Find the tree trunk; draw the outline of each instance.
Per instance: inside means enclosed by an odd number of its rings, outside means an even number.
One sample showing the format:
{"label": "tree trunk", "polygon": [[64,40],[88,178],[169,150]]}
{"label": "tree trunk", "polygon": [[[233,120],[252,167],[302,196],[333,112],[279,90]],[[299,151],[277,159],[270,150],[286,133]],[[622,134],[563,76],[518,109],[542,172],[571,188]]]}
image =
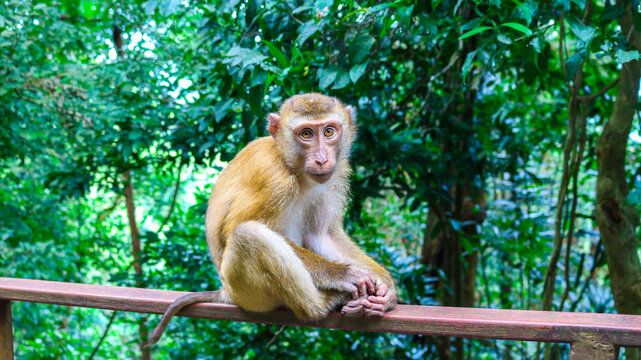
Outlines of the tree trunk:
{"label": "tree trunk", "polygon": [[[625,168],[627,142],[630,132],[638,97],[641,66],[640,61],[632,61],[624,64],[620,72],[618,92],[612,113],[596,143],[596,150],[598,165],[595,216],[605,250],[610,275],[611,287],[617,312],[629,314],[641,314],[641,264],[638,254],[638,240],[635,235],[636,228],[639,224],[639,216],[635,207],[624,203],[629,190]],[[641,35],[632,25],[632,16],[635,10],[630,2],[625,3],[618,1],[626,10],[625,14],[619,21],[624,35],[629,40],[628,49],[641,51]],[[627,359],[639,359],[638,349],[626,349]]]}
{"label": "tree trunk", "polygon": [[[141,247],[140,240],[140,236],[135,217],[135,208],[133,192],[133,188],[131,180],[131,172],[128,168],[123,174],[123,178],[125,185],[124,194],[131,237],[132,252],[134,260],[133,265],[136,276],[136,287],[144,287],[142,265],[140,261]],[[151,353],[149,348],[145,348],[149,333],[146,324],[147,316],[143,316],[138,320],[140,341],[139,345],[141,353],[141,360],[151,360]],[[124,61],[124,50],[123,45],[122,32],[118,26],[114,24],[112,27],[112,37],[119,61]]]}
{"label": "tree trunk", "polygon": [[[431,206],[427,216],[422,253],[422,262],[432,269],[431,275],[437,277],[442,274],[445,278],[438,282],[440,297],[439,301],[444,305],[451,306],[474,307],[476,297],[476,277],[479,258],[479,247],[477,225],[482,225],[486,214],[482,211],[475,211],[475,208],[483,208],[486,204],[484,192],[479,189],[473,190],[469,187],[458,187],[451,189],[452,196],[459,201]],[[463,358],[463,339],[457,338],[455,342],[457,353],[453,355],[450,338],[442,338],[437,344],[440,359]],[[463,225],[460,232],[455,231],[450,224],[451,220],[461,223],[475,222],[475,225]],[[465,251],[462,245],[462,235],[472,244],[473,251]]]}
{"label": "tree trunk", "polygon": [[[447,184],[452,201],[437,201],[430,203],[427,217],[422,250],[422,262],[429,266],[432,276],[441,278],[437,285],[441,304],[448,306],[456,306],[473,307],[476,299],[476,277],[479,258],[478,250],[479,246],[478,227],[485,219],[484,213],[474,210],[485,205],[484,190],[474,185],[475,178],[482,173],[480,166],[468,166],[468,164],[477,164],[470,149],[474,145],[475,131],[475,110],[474,103],[477,94],[474,87],[466,85],[461,76],[464,63],[468,55],[477,50],[476,38],[469,38],[464,41],[460,41],[452,56],[459,60],[445,74],[445,81],[452,97],[442,113],[450,115],[455,121],[444,121],[445,133],[451,134],[442,143],[442,152],[453,154],[453,158],[446,162],[447,173],[454,182]],[[464,344],[463,339],[442,338],[437,344],[440,359],[464,359]],[[470,19],[474,7],[470,2],[459,8],[458,14],[463,19]],[[465,124],[465,130],[451,124]],[[461,228],[455,229],[453,224],[458,224]],[[464,240],[470,245],[464,248]]]}
{"label": "tree trunk", "polygon": [[[141,247],[140,236],[135,217],[135,208],[130,170],[126,170],[123,174],[123,179],[126,185],[124,193],[131,238],[132,251],[134,260],[133,265],[136,276],[136,287],[144,287],[142,265],[140,261]],[[139,327],[141,358],[143,360],[150,360],[151,356],[150,349],[144,347],[149,335],[146,324],[147,316],[142,316],[138,322]]]}

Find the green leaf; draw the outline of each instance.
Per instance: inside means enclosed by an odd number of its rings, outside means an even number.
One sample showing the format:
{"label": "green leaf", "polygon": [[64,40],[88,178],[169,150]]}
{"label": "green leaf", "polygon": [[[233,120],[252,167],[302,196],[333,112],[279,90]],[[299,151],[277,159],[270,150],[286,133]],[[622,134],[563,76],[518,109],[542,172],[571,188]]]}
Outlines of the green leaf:
{"label": "green leaf", "polygon": [[569,16],[566,18],[572,32],[580,39],[585,42],[588,42],[593,39],[596,35],[596,27],[592,27],[584,24],[576,18],[572,16]]}
{"label": "green leaf", "polygon": [[410,27],[412,22],[412,13],[414,8],[414,4],[410,6],[397,8],[397,12],[401,21],[405,27]]}
{"label": "green leaf", "polygon": [[210,120],[209,119],[208,117],[202,117],[199,122],[199,124],[198,131],[201,132],[205,131],[209,125]]}
{"label": "green leaf", "polygon": [[[86,0],[81,0],[80,3],[80,8],[82,15],[86,18],[93,18],[99,16],[100,12],[99,11],[99,5],[97,5],[94,1]],[[0,27],[2,27],[1,23]]]}
{"label": "green leaf", "polygon": [[368,63],[367,62],[362,64],[356,65],[351,68],[349,72],[349,76],[351,80],[354,84],[358,81],[365,71],[367,67]]}
{"label": "green leaf", "polygon": [[132,150],[131,145],[129,142],[124,142],[122,145],[122,153],[124,162],[129,162],[129,161],[131,157]]}
{"label": "green leaf", "polygon": [[274,57],[281,68],[286,68],[289,66],[289,62],[281,50],[271,42],[267,41],[263,41],[267,46],[270,53]]}
{"label": "green leaf", "polygon": [[463,77],[463,81],[465,81],[465,79],[471,68],[474,59],[478,50],[475,50],[468,53],[465,61],[461,69],[461,70]]}
{"label": "green leaf", "polygon": [[247,7],[245,19],[246,26],[248,26],[248,27],[253,23],[256,16],[263,2],[263,0],[249,0],[247,3]]}
{"label": "green leaf", "polygon": [[438,22],[433,19],[429,16],[425,15],[419,15],[418,18],[419,23],[425,30],[428,34],[436,34],[438,31]]}
{"label": "green leaf", "polygon": [[224,55],[230,58],[226,63],[229,63],[233,66],[237,66],[241,64],[246,67],[260,63],[268,57],[257,51],[236,46],[234,46]]}
{"label": "green leaf", "polygon": [[149,0],[142,4],[142,5],[145,11],[146,15],[153,15],[161,0]]}
{"label": "green leaf", "polygon": [[640,58],[639,52],[636,50],[625,51],[621,49],[617,49],[616,54],[617,62],[622,64],[625,63],[636,60],[639,60]]}
{"label": "green leaf", "polygon": [[482,26],[473,29],[463,34],[459,37],[459,40],[461,40],[475,35],[488,30],[492,29],[492,27],[486,26]]}
{"label": "green leaf", "polygon": [[216,10],[217,10],[219,14],[226,14],[231,13],[236,10],[236,7],[240,1],[241,0],[224,0],[220,6],[218,6]]}
{"label": "green leaf", "polygon": [[[561,6],[563,11],[569,11],[570,9],[570,0],[555,0],[554,2],[553,0],[553,5],[559,4],[557,5],[560,6]],[[557,4],[554,4],[555,3]]]}
{"label": "green leaf", "polygon": [[323,90],[330,86],[334,81],[338,75],[338,71],[334,69],[330,69],[322,68],[318,70],[318,72],[317,76],[319,80],[319,86],[321,90]]}
{"label": "green leaf", "polygon": [[250,86],[253,87],[265,83],[267,79],[267,74],[265,70],[264,70],[260,67],[254,67],[254,68],[251,75],[251,81]]}
{"label": "green leaf", "polygon": [[[571,2],[575,3],[579,8],[580,9],[584,9],[586,5],[586,0],[571,0]],[[607,1],[606,2],[607,4]]]}
{"label": "green leaf", "polygon": [[523,33],[526,35],[531,35],[532,33],[532,31],[527,27],[521,24],[513,22],[507,22],[509,23],[505,23],[501,24],[501,26],[508,27]]}
{"label": "green leaf", "polygon": [[575,75],[584,59],[585,51],[578,51],[566,61],[566,69],[567,79],[568,81],[574,78]]}
{"label": "green leaf", "polygon": [[605,2],[605,6],[602,17],[603,15],[604,20],[610,21],[618,19],[622,17],[625,13],[625,9],[619,4],[612,4],[608,1]]}
{"label": "green leaf", "polygon": [[639,189],[634,189],[628,193],[625,200],[625,204],[636,205],[637,205],[641,204],[641,190]]}
{"label": "green leaf", "polygon": [[384,4],[379,4],[369,8],[369,12],[375,12],[383,10],[390,7],[394,5],[394,3],[382,3]]}
{"label": "green leaf", "polygon": [[217,123],[219,123],[227,114],[229,109],[232,105],[235,99],[231,98],[223,102],[221,102],[217,103],[214,107],[214,114],[216,122]]}
{"label": "green leaf", "polygon": [[295,14],[301,13],[305,11],[312,10],[314,7],[310,5],[304,5],[297,8],[292,11],[292,15],[297,15]]}
{"label": "green leaf", "polygon": [[319,16],[323,17],[328,15],[334,3],[334,0],[316,0],[314,3],[314,7],[315,13]]}
{"label": "green leaf", "polygon": [[541,53],[542,49],[543,51],[542,45],[542,41],[538,38],[540,37],[535,37],[531,40],[530,44],[536,52],[537,53]]}
{"label": "green leaf", "polygon": [[251,88],[249,92],[248,103],[252,112],[257,116],[262,116],[262,102],[264,98],[264,86],[255,86]]}
{"label": "green leaf", "polygon": [[166,16],[172,15],[176,10],[179,4],[180,4],[180,0],[162,0],[160,7],[160,11],[161,15]]}
{"label": "green leaf", "polygon": [[316,23],[313,19],[308,21],[302,25],[298,29],[300,33],[299,37],[297,39],[299,46],[303,45],[306,40],[318,31],[321,27],[321,23]]}
{"label": "green leaf", "polygon": [[523,3],[518,6],[518,10],[521,17],[525,20],[527,25],[530,25],[532,21],[532,14],[534,9],[532,9],[530,4],[526,3]]}
{"label": "green leaf", "polygon": [[341,89],[347,86],[350,82],[350,77],[349,73],[342,71],[340,71],[334,82],[334,87],[333,85],[332,89]]}
{"label": "green leaf", "polygon": [[372,36],[366,35],[360,35],[355,38],[350,45],[349,50],[350,59],[354,63],[360,63],[364,61],[369,55],[370,51],[376,40]]}
{"label": "green leaf", "polygon": [[497,40],[502,43],[507,44],[507,45],[512,44],[512,41],[507,35],[503,34],[498,34],[497,36]]}

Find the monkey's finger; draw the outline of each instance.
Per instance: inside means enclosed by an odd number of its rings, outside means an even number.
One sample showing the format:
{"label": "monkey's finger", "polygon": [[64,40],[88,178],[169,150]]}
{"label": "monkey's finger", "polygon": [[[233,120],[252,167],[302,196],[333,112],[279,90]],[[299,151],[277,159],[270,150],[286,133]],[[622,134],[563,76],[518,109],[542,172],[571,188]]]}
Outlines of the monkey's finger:
{"label": "monkey's finger", "polygon": [[391,302],[391,297],[392,297],[389,293],[384,296],[372,296],[368,297],[368,300],[371,302],[381,304],[385,304],[389,302]]}
{"label": "monkey's finger", "polygon": [[352,304],[347,304],[342,307],[341,312],[346,311],[350,311],[357,310],[362,308],[361,304],[359,303],[353,304],[355,303],[349,302]]}
{"label": "monkey's finger", "polygon": [[364,311],[366,316],[370,318],[379,318],[384,316],[385,312],[375,310],[367,309]]}
{"label": "monkey's finger", "polygon": [[372,303],[371,305],[366,308],[366,310],[375,311],[379,311],[383,312],[386,310],[385,305],[381,304]]}
{"label": "monkey's finger", "polygon": [[362,280],[358,282],[359,299],[368,295],[367,290],[367,286],[366,281]]}
{"label": "monkey's finger", "polygon": [[352,286],[351,292],[352,298],[353,299],[355,300],[360,298],[359,294],[359,290],[357,286]]}
{"label": "monkey's finger", "polygon": [[349,306],[344,306],[341,310],[341,312],[344,316],[349,317],[360,317],[364,314],[362,310],[362,307],[358,306],[359,307]]}
{"label": "monkey's finger", "polygon": [[366,279],[367,290],[367,294],[369,295],[372,295],[376,293],[376,283],[374,279],[370,276]]}
{"label": "monkey's finger", "polygon": [[357,300],[352,300],[346,303],[344,306],[351,307],[362,307],[362,299],[355,299]]}
{"label": "monkey's finger", "polygon": [[387,293],[388,287],[386,283],[380,282],[380,284],[377,284],[378,289],[376,293],[377,296],[383,296]]}

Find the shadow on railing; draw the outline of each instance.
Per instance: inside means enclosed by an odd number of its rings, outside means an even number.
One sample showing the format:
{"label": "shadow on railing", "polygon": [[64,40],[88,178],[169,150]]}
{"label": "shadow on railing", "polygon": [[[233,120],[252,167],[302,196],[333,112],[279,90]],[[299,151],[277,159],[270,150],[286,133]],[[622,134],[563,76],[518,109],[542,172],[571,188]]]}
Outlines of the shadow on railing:
{"label": "shadow on railing", "polygon": [[[227,304],[206,303],[190,306],[177,315],[212,319],[364,331],[432,335],[455,337],[567,343],[571,344],[570,360],[601,359],[614,359],[616,355],[615,349],[620,346],[641,347],[641,316],[631,315],[556,312],[427,306],[400,305],[380,319],[349,319],[335,313],[324,320],[316,322],[305,322],[296,319],[292,312],[283,310],[262,314],[246,312],[236,306]],[[162,314],[173,301],[186,292],[69,283],[0,277],[0,360],[13,359],[13,341],[11,317],[11,301],[18,301],[105,309],[155,314]]]}

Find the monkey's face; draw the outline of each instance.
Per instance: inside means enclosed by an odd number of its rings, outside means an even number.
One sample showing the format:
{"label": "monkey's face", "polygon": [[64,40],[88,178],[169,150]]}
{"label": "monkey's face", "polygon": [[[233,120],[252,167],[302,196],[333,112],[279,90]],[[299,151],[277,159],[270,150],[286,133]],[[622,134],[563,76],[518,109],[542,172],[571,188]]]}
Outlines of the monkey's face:
{"label": "monkey's face", "polygon": [[327,182],[331,177],[334,171],[340,151],[341,140],[343,131],[341,122],[335,119],[326,119],[314,121],[305,121],[298,124],[293,128],[293,136],[296,142],[301,146],[304,159],[304,169],[307,175],[313,180],[321,184]]}

